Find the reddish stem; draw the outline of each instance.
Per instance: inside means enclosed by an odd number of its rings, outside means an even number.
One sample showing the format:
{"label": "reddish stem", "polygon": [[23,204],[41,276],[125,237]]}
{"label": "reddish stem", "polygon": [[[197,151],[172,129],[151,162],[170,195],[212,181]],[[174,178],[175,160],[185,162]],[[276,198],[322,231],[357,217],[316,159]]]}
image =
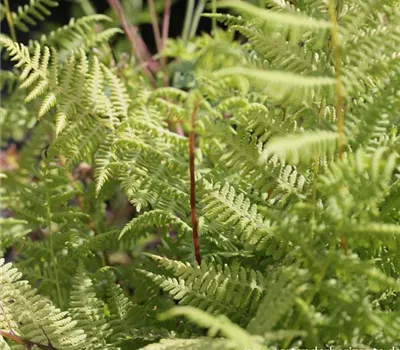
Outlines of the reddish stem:
{"label": "reddish stem", "polygon": [[343,251],[345,255],[348,255],[348,250],[346,241],[343,235],[343,233],[340,237],[340,247]]}
{"label": "reddish stem", "polygon": [[184,133],[180,123],[179,122],[178,120],[175,125],[176,133],[181,136],[184,136]]}
{"label": "reddish stem", "polygon": [[[164,49],[168,39],[169,33],[170,12],[171,10],[171,0],[165,0],[165,4],[163,20],[162,27],[162,49]],[[166,57],[162,57],[161,59],[161,63],[164,71],[164,86],[168,86],[168,78],[166,70]]]}
{"label": "reddish stem", "polygon": [[189,136],[189,149],[190,171],[190,201],[191,211],[192,231],[194,250],[196,260],[199,265],[201,264],[201,257],[199,240],[198,231],[198,221],[196,209],[196,195],[195,172],[195,124],[196,116],[199,106],[199,101],[195,105],[195,106],[191,115],[191,130]]}
{"label": "reddish stem", "polygon": [[152,24],[157,50],[160,52],[162,48],[162,44],[160,32],[159,27],[157,14],[155,8],[154,0],[148,0],[148,4],[152,22]]}
{"label": "reddish stem", "polygon": [[17,343],[21,344],[26,345],[27,348],[30,349],[34,346],[38,347],[39,349],[48,350],[57,350],[52,344],[46,345],[34,342],[23,338],[15,334],[11,331],[12,332],[3,331],[5,330],[0,330],[0,335],[5,338],[9,339]]}
{"label": "reddish stem", "polygon": [[[146,51],[148,52],[147,47],[139,34],[136,26],[130,26],[127,21],[124,15],[122,7],[119,0],[108,0],[110,5],[117,14],[120,20],[122,26],[131,44],[132,49],[132,53],[137,57],[140,63],[143,63],[145,59],[143,56]],[[143,70],[153,87],[157,87],[154,78],[148,68],[144,65]],[[141,50],[137,48],[143,49]]]}

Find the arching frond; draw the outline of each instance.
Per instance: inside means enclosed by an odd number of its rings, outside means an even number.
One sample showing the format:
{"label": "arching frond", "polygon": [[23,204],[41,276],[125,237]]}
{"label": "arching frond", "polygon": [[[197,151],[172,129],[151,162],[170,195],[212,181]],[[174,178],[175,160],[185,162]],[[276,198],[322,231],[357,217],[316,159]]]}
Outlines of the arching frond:
{"label": "arching frond", "polygon": [[161,343],[156,343],[148,345],[142,348],[144,350],[183,350],[189,348],[195,350],[208,350],[226,349],[228,350],[236,348],[234,343],[224,340],[220,339],[198,338],[193,339],[164,339],[159,342]]}
{"label": "arching frond", "polygon": [[277,137],[271,140],[263,151],[261,158],[263,162],[268,159],[271,155],[276,155],[283,160],[293,164],[297,164],[301,161],[310,161],[317,156],[330,156],[335,152],[338,136],[337,132],[321,131],[304,133],[295,135],[286,135],[283,137]]}
{"label": "arching frond", "polygon": [[[94,25],[104,22],[111,22],[110,18],[104,15],[98,14],[87,16],[76,19],[72,18],[68,24],[58,28],[47,35],[42,35],[38,41],[43,46],[47,46],[60,47],[72,51],[80,49],[87,49],[103,42],[109,41],[111,37],[121,32],[121,30],[116,28],[110,28],[98,33],[93,29]],[[34,45],[35,41],[31,41],[30,46]]]}
{"label": "arching frond", "polygon": [[[123,229],[120,234],[119,239],[124,239],[124,235],[129,235],[133,236],[139,232],[144,228],[154,226],[161,227],[165,226],[170,225],[176,226],[179,230],[181,234],[187,234],[191,232],[190,227],[184,222],[177,217],[165,211],[156,209],[152,211],[147,212],[131,220]],[[125,239],[129,239],[127,236]]]}
{"label": "arching frond", "polygon": [[218,77],[223,77],[227,75],[235,75],[237,74],[246,76],[253,80],[258,86],[274,100],[277,102],[284,102],[289,103],[305,101],[309,103],[312,100],[319,100],[323,98],[331,99],[335,83],[335,79],[328,77],[309,77],[285,72],[260,70],[249,68],[227,68],[216,73]]}
{"label": "arching frond", "polygon": [[180,316],[184,316],[201,326],[209,329],[208,332],[210,336],[214,336],[219,333],[234,343],[241,348],[249,348],[259,349],[263,348],[261,339],[257,339],[257,337],[252,336],[240,327],[233,323],[226,317],[222,315],[218,316],[212,316],[202,311],[190,306],[185,306],[181,307],[176,307],[171,309],[160,317],[167,318]]}
{"label": "arching frond", "polygon": [[15,26],[22,31],[27,32],[30,26],[35,26],[37,23],[37,21],[44,21],[46,17],[51,15],[51,11],[50,8],[58,6],[59,0],[30,0],[29,3],[23,6],[18,6],[17,12],[12,12],[11,15]]}
{"label": "arching frond", "polygon": [[311,18],[307,18],[300,14],[296,14],[288,12],[286,13],[281,13],[273,11],[266,10],[258,8],[243,1],[235,0],[226,0],[218,2],[218,7],[230,7],[257,17],[267,22],[271,22],[284,25],[291,26],[295,28],[306,28],[327,29],[331,27],[331,23],[327,21],[317,20]]}

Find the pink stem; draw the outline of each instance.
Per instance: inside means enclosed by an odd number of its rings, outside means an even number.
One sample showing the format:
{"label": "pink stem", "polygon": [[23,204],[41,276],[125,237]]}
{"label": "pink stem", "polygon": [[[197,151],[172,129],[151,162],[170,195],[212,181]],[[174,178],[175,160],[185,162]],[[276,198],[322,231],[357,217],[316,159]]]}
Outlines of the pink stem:
{"label": "pink stem", "polygon": [[[162,49],[164,49],[168,39],[169,31],[170,16],[171,6],[171,0],[165,0],[165,4],[163,20],[162,27]],[[162,57],[161,62],[163,68],[164,74],[164,86],[168,86],[168,78],[166,70],[166,57]]]}
{"label": "pink stem", "polygon": [[157,48],[158,51],[160,52],[162,48],[162,44],[160,32],[159,27],[157,14],[155,9],[154,0],[148,0],[148,4],[150,12],[152,23],[153,30]]}
{"label": "pink stem", "polygon": [[[138,30],[136,26],[130,26],[127,21],[124,15],[122,7],[119,0],[108,0],[110,5],[117,14],[120,20],[122,26],[131,44],[133,54],[136,55],[140,63],[144,63],[143,51],[148,51],[146,46],[140,35],[138,34]],[[145,74],[148,78],[153,87],[157,87],[154,78],[151,73],[145,65],[143,69]]]}

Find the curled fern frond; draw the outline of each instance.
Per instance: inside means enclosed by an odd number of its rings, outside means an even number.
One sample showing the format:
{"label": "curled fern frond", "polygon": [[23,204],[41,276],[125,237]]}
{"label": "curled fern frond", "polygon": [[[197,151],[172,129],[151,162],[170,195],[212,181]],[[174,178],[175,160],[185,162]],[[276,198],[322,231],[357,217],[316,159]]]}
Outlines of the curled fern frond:
{"label": "curled fern frond", "polygon": [[120,240],[126,233],[132,233],[137,230],[140,230],[141,226],[150,226],[155,225],[159,227],[168,225],[170,224],[178,226],[182,231],[182,233],[187,233],[192,231],[189,226],[177,217],[169,213],[165,212],[161,210],[154,210],[143,214],[138,217],[131,220],[123,229],[120,234]]}

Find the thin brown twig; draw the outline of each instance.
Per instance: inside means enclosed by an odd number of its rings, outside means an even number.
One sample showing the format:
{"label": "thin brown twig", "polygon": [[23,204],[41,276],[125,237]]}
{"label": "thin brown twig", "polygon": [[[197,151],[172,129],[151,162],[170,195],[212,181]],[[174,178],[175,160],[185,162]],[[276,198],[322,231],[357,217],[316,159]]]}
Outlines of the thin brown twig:
{"label": "thin brown twig", "polygon": [[[113,9],[117,14],[120,20],[122,26],[127,36],[132,48],[132,52],[138,59],[141,64],[145,61],[144,54],[144,48],[148,49],[147,47],[139,34],[136,26],[129,25],[126,19],[121,5],[119,0],[108,0],[108,2]],[[143,69],[144,72],[153,87],[156,87],[156,83],[154,78],[147,66],[144,66]]]}
{"label": "thin brown twig", "polygon": [[0,335],[5,338],[9,339],[17,343],[25,345],[28,349],[30,349],[34,346],[38,347],[39,349],[48,350],[58,350],[51,343],[48,345],[37,343],[21,337],[17,335],[12,331],[8,332],[3,330],[0,330]]}
{"label": "thin brown twig", "polygon": [[[168,39],[169,33],[170,13],[171,9],[171,0],[165,0],[165,4],[163,20],[162,27],[162,49],[164,49],[166,45]],[[164,73],[164,86],[168,86],[168,78],[166,70],[166,64],[167,62],[166,57],[162,56],[161,59],[161,63]]]}
{"label": "thin brown twig", "polygon": [[201,101],[197,101],[195,105],[193,111],[191,115],[191,130],[189,136],[189,149],[190,171],[190,203],[191,211],[192,231],[194,250],[196,260],[199,265],[201,264],[201,257],[199,240],[198,231],[198,221],[196,209],[196,194],[195,171],[195,127],[196,115]]}

